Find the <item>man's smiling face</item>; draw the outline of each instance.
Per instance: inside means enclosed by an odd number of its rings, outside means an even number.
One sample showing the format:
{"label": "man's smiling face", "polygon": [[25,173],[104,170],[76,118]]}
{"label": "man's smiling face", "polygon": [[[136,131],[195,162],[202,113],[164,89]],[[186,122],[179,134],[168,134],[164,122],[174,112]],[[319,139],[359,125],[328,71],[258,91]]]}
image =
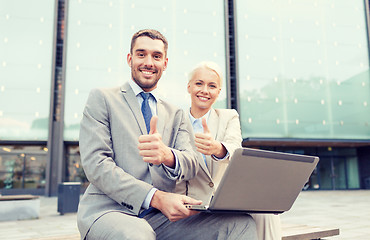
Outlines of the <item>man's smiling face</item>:
{"label": "man's smiling face", "polygon": [[127,61],[131,69],[132,78],[144,91],[148,92],[154,90],[157,86],[157,84],[167,66],[168,59],[166,57],[164,44],[161,40],[148,38],[150,37],[143,36],[136,39],[136,41],[131,53],[127,57]]}

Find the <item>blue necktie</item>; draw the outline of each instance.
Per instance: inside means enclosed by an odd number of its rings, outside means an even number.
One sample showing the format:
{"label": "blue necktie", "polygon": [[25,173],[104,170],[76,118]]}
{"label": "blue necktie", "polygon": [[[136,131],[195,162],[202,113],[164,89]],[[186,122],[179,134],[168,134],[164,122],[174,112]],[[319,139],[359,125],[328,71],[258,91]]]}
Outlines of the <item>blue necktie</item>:
{"label": "blue necktie", "polygon": [[[152,117],[152,115],[148,100],[149,100],[151,94],[149,93],[141,92],[140,94],[143,99],[141,109],[145,122],[148,134],[150,131],[150,121]],[[152,208],[154,207],[148,207],[150,208],[146,209],[137,216],[140,218],[142,218],[156,209]]]}
{"label": "blue necktie", "polygon": [[145,122],[147,130],[147,133],[149,133],[150,129],[150,121],[152,117],[152,113],[149,105],[149,101],[148,101],[151,94],[150,93],[146,93],[142,92],[140,94],[143,99],[143,100],[142,104],[141,109]]}
{"label": "blue necktie", "polygon": [[152,207],[148,207],[150,208],[146,209],[139,214],[138,217],[141,218],[145,217],[147,215],[152,212],[156,211],[158,209],[156,209]]}

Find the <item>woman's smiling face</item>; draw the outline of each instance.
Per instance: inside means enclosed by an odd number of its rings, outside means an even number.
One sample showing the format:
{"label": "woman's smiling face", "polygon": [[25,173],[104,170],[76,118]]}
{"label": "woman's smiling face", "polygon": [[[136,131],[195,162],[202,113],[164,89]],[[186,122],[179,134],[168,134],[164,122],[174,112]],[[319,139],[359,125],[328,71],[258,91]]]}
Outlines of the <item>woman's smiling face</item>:
{"label": "woman's smiling face", "polygon": [[212,106],[217,99],[221,90],[220,78],[216,72],[210,69],[206,68],[198,68],[194,73],[191,79],[188,84],[188,91],[191,97],[191,104],[192,110],[208,111]]}

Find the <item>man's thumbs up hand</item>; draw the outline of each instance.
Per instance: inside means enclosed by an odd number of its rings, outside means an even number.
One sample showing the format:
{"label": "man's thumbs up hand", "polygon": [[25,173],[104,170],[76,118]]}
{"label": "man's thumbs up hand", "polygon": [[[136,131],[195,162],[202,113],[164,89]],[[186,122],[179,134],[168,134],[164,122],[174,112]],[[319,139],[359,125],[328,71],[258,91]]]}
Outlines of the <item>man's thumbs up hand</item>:
{"label": "man's thumbs up hand", "polygon": [[151,118],[150,125],[150,130],[149,135],[151,135],[155,133],[158,133],[157,128],[157,126],[158,116],[154,116]]}
{"label": "man's thumbs up hand", "polygon": [[219,158],[223,158],[226,154],[227,152],[225,147],[219,142],[214,139],[209,129],[205,118],[202,118],[203,133],[195,133],[195,146],[197,147],[197,151],[205,155],[214,155]]}
{"label": "man's thumbs up hand", "polygon": [[170,148],[165,145],[162,141],[162,138],[157,129],[158,116],[153,116],[150,122],[150,129],[149,134],[141,135],[138,140],[139,142],[138,146],[139,154],[143,157],[143,161],[152,164],[157,165],[164,164],[169,167],[175,167],[175,159],[173,154]]}

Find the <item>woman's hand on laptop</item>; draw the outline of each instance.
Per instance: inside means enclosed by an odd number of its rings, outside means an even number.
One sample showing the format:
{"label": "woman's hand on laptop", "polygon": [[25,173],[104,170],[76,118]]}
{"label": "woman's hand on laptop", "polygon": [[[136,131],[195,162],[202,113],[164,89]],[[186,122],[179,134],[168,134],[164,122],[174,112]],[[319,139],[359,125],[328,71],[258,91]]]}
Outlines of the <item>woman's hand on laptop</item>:
{"label": "woman's hand on laptop", "polygon": [[184,204],[198,205],[202,204],[202,201],[191,198],[187,196],[178,194],[165,192],[157,190],[154,194],[150,205],[155,208],[159,210],[172,222],[173,222],[198,214],[199,212],[192,210],[187,209]]}

